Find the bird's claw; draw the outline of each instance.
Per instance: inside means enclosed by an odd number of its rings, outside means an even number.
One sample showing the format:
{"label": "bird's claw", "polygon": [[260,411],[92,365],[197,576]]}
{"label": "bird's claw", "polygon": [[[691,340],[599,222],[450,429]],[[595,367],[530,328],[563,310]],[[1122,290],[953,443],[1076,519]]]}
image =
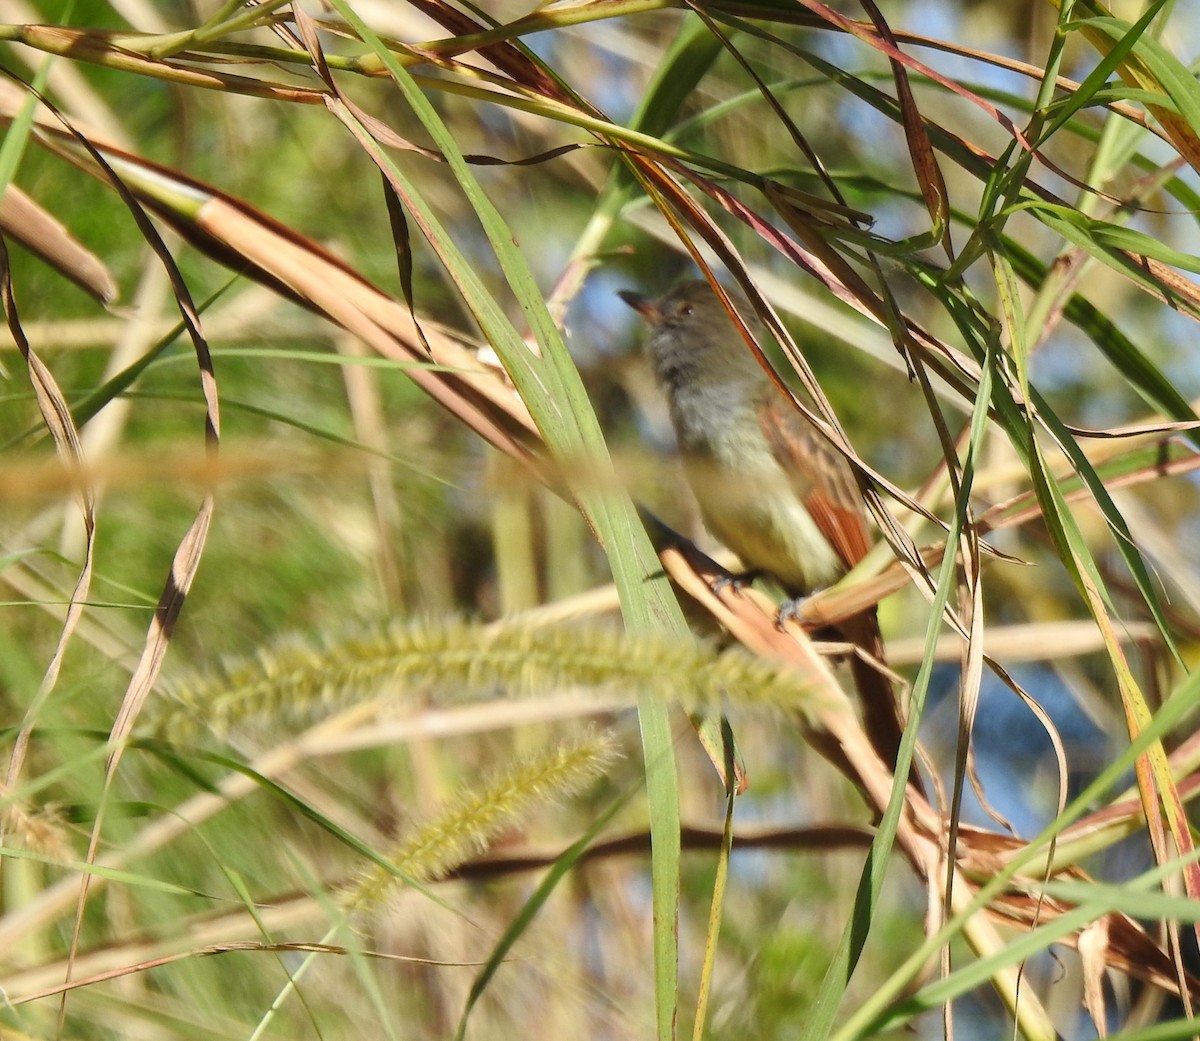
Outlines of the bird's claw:
{"label": "bird's claw", "polygon": [[783,600],[779,607],[776,622],[777,630],[784,631],[788,622],[795,622],[802,625],[803,605],[809,599],[808,595]]}
{"label": "bird's claw", "polygon": [[788,622],[795,622],[801,626],[805,625],[804,606],[814,596],[826,587],[820,586],[810,589],[806,594],[782,600],[777,615],[777,628],[782,631]]}
{"label": "bird's claw", "polygon": [[763,572],[757,569],[753,569],[737,573],[726,573],[719,576],[712,583],[712,591],[719,595],[726,589],[730,588],[739,593],[745,588],[749,587],[756,579],[762,576]]}

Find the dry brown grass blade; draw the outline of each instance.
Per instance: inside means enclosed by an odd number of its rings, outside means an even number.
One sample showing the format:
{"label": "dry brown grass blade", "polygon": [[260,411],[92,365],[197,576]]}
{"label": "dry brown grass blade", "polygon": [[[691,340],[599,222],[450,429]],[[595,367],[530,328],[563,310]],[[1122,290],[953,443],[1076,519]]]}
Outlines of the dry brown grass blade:
{"label": "dry brown grass blade", "polygon": [[[406,374],[432,397],[495,446],[538,470],[536,427],[516,392],[449,333],[427,329],[428,354],[409,308],[378,290],[347,265],[317,244],[244,203],[170,169],[113,148],[102,153],[118,169],[137,198],[198,249],[322,315],[363,340],[384,357],[411,364]],[[95,164],[55,134],[49,144],[95,173]]]}
{"label": "dry brown grass blade", "polygon": [[[1128,488],[1169,477],[1186,475],[1200,469],[1200,455],[1189,448],[1184,449],[1185,454],[1168,459],[1168,444],[1165,438],[1162,442],[1162,461],[1121,474],[1104,482],[1109,490]],[[981,533],[1022,525],[1040,516],[1042,511],[1033,492],[1023,492],[991,507],[981,516],[979,522]],[[1069,503],[1091,501],[1090,491],[1081,487],[1064,493],[1064,499]]]}
{"label": "dry brown grass blade", "polygon": [[[949,236],[950,219],[948,191],[931,142],[911,88],[905,65],[889,55],[889,63],[891,68],[905,136],[914,170],[937,238],[942,242],[949,260],[953,261],[953,251]],[[899,45],[882,13],[872,0],[861,0],[878,34],[895,50],[899,52]]]}
{"label": "dry brown grass blade", "polygon": [[105,305],[117,298],[118,290],[116,282],[108,268],[95,254],[80,243],[62,224],[15,185],[10,185],[0,201],[0,227],[55,269]]}
{"label": "dry brown grass blade", "polygon": [[959,571],[959,603],[958,616],[963,622],[965,636],[961,642],[958,729],[954,779],[950,805],[949,842],[951,849],[957,845],[957,833],[960,821],[964,778],[968,779],[982,808],[1000,827],[1011,831],[1011,825],[991,804],[977,775],[972,740],[978,710],[983,678],[984,652],[983,607],[981,573],[982,564],[977,534],[973,529],[966,529],[960,538]]}
{"label": "dry brown grass blade", "polygon": [[438,402],[499,449],[524,462],[536,465],[537,430],[517,394],[452,336],[427,330],[433,357],[424,354],[419,333],[407,307],[376,289],[316,246],[230,198],[214,194],[196,213],[194,222],[181,227],[198,243],[211,243],[251,262],[255,267],[285,285],[299,299],[367,343],[382,356],[415,364],[406,373]]}
{"label": "dry brown grass blade", "polygon": [[[31,382],[42,414],[59,454],[73,467],[82,461],[82,446],[67,403],[50,372],[31,349],[21,328],[12,285],[7,246],[0,235],[0,289],[10,330],[27,363]],[[41,711],[55,686],[67,646],[82,614],[82,607],[91,584],[95,533],[95,508],[91,490],[85,486],[81,490],[85,536],[85,551],[83,564],[53,655],[37,691],[27,710],[14,744],[9,764],[6,787],[14,787],[21,772],[33,728]],[[82,889],[71,950],[76,950],[82,921]]]}
{"label": "dry brown grass blade", "polygon": [[[1060,848],[1087,846],[1098,834],[1111,833],[1120,828],[1123,834],[1131,834],[1142,827],[1144,812],[1141,800],[1135,790],[1122,794],[1111,804],[1093,812],[1075,822],[1060,834]],[[1191,802],[1200,797],[1200,773],[1194,772],[1200,763],[1200,734],[1193,734],[1168,757],[1173,771],[1179,777],[1177,788],[1184,802]]]}
{"label": "dry brown grass blade", "polygon": [[[114,778],[134,722],[156,680],[176,621],[199,564],[214,505],[212,493],[206,494],[196,517],[179,546],[135,672],[123,696],[121,706],[110,734],[104,786],[106,794]],[[210,352],[200,329],[199,316],[186,284],[168,249],[141,206],[92,143],[46,100],[29,89],[61,124],[63,138],[72,142],[80,155],[86,155],[102,177],[118,193],[146,242],[150,245],[166,271],[197,358],[201,388],[205,400],[204,439],[207,449],[215,453],[220,440],[220,420],[216,381]],[[91,875],[84,875],[79,889],[74,929],[67,959],[66,977],[69,982],[74,957],[81,933]],[[104,821],[104,801],[100,801],[88,842],[87,863],[94,862]],[[60,1011],[60,1028],[66,1014],[65,994]]]}
{"label": "dry brown grass blade", "polygon": [[[1117,912],[1095,919],[1093,924],[1101,922],[1108,935],[1108,943],[1104,953],[1107,967],[1175,995],[1192,999],[1200,994],[1200,980],[1190,974],[1177,975],[1170,956],[1132,919]],[[992,906],[991,913],[996,920],[1021,929],[1029,929],[1052,921],[1074,909],[1072,904],[1040,896],[1014,892],[1006,894]],[[1055,941],[1077,947],[1082,929],[1065,933]],[[1072,871],[1067,873],[1072,881],[1084,882],[1091,881],[1085,872]]]}
{"label": "dry brown grass blade", "polygon": [[[1018,74],[1030,80],[1041,83],[1046,77],[1046,68],[1013,57],[967,46],[956,41],[895,29],[892,34],[899,42],[924,47],[965,58]],[[1170,140],[1165,133],[1153,125],[1144,112],[1129,103],[1116,101],[1105,101],[1104,107],[1164,140]],[[1079,82],[1062,75],[1055,77],[1055,88],[1066,94],[1074,94],[1082,88]]]}
{"label": "dry brown grass blade", "polygon": [[198,68],[190,65],[156,59],[122,46],[122,40],[146,39],[129,32],[120,33],[93,29],[78,29],[54,25],[6,26],[3,38],[28,45],[42,51],[128,73],[166,80],[180,86],[236,93],[276,100],[309,104],[321,104],[321,92],[312,89]]}
{"label": "dry brown grass blade", "polygon": [[1110,948],[1107,923],[1102,920],[1093,923],[1080,932],[1077,944],[1077,950],[1080,956],[1083,978],[1083,1002],[1099,1038],[1107,1037],[1108,1016],[1104,999],[1103,980],[1109,964],[1109,952]]}
{"label": "dry brown grass blade", "polygon": [[[53,375],[33,350],[21,325],[12,282],[8,250],[4,237],[0,234],[0,292],[9,329],[27,365],[28,375],[42,416],[63,465],[77,474],[84,463],[82,444],[68,405]],[[15,739],[7,768],[6,785],[11,790],[18,781],[33,730],[40,714],[55,687],[67,648],[80,619],[90,588],[93,571],[95,538],[95,502],[91,486],[84,480],[77,487],[85,535],[83,560],[54,651],[37,690],[27,709]]]}
{"label": "dry brown grass blade", "polygon": [[[1170,993],[1200,995],[1200,981],[1187,974],[1177,975],[1171,956],[1134,920],[1119,912],[1110,912],[1091,921],[1103,923],[1110,939],[1105,954],[1107,966]],[[1023,931],[1049,925],[1074,909],[1074,904],[1044,894],[1041,881],[1022,873],[988,907],[988,913],[996,921]],[[1011,858],[1024,850],[1023,840],[972,826],[962,826],[957,845],[957,863],[970,895],[1004,868]],[[1048,874],[1080,883],[1091,882],[1090,876],[1076,866],[1055,866]],[[1055,930],[1055,941],[1075,947],[1086,926],[1071,930]],[[931,818],[922,820],[924,828],[936,827],[936,819]],[[1061,844],[1067,842],[1068,830],[1060,838]]]}
{"label": "dry brown grass blade", "polygon": [[[1086,621],[1062,621],[1056,622],[1001,625],[994,623],[987,626],[984,648],[988,658],[1013,663],[1071,659],[1094,653],[1104,648],[1094,625]],[[903,637],[889,641],[889,661],[898,667],[918,664],[923,658],[925,640],[921,637]],[[959,660],[961,639],[955,634],[947,634],[939,639],[934,652],[934,660],[940,662],[955,662]],[[1153,641],[1156,631],[1148,622],[1125,626],[1121,637],[1127,642]]]}
{"label": "dry brown grass blade", "polygon": [[[464,47],[468,47],[518,84],[543,96],[563,103],[572,103],[572,99],[559,83],[511,42],[505,41],[476,47],[467,42],[445,46],[427,52],[433,60],[448,54],[461,53]],[[441,0],[411,0],[413,6],[447,29],[452,37],[470,38],[491,28]],[[422,54],[418,48],[408,48],[412,54]]]}
{"label": "dry brown grass blade", "polygon": [[[799,618],[806,626],[817,628],[833,625],[842,620],[868,609],[885,598],[909,586],[914,581],[911,567],[900,560],[893,560],[877,575],[858,581],[846,588],[836,586],[809,596],[799,608]],[[924,546],[918,551],[924,570],[931,570],[939,564],[945,554],[945,545]]]}

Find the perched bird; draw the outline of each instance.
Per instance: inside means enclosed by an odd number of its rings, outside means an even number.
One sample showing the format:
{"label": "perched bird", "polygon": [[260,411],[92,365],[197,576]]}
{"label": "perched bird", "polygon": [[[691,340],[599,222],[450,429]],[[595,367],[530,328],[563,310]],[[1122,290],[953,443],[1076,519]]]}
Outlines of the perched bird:
{"label": "perched bird", "polygon": [[[710,533],[736,553],[749,570],[772,575],[795,600],[835,581],[867,553],[868,543],[863,500],[849,463],[799,410],[775,387],[707,281],[685,281],[658,299],[649,299],[625,290],[618,295],[650,325],[646,347],[658,384],[665,395],[688,480]],[[872,664],[853,654],[849,663],[863,704],[867,734],[881,756],[893,767],[903,726],[890,680]],[[881,663],[884,649],[873,607],[837,624],[840,635]],[[727,290],[741,317],[757,332],[762,328],[741,291]],[[785,602],[782,613],[795,609]]]}

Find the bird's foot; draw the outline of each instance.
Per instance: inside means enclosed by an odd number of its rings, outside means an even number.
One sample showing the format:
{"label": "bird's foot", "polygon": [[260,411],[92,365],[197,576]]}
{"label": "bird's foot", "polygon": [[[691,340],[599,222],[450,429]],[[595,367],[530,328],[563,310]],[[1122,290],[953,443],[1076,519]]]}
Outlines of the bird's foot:
{"label": "bird's foot", "polygon": [[782,631],[788,622],[795,622],[801,626],[805,626],[804,615],[804,605],[824,587],[817,587],[803,595],[783,600],[780,604],[776,620],[777,628]]}
{"label": "bird's foot", "polygon": [[776,626],[780,631],[784,631],[788,622],[802,623],[803,604],[810,598],[806,595],[787,599],[781,602],[777,613]]}
{"label": "bird's foot", "polygon": [[727,588],[731,588],[736,592],[740,592],[751,585],[754,581],[762,576],[764,572],[758,569],[752,569],[741,572],[735,573],[726,573],[716,578],[712,584],[713,592],[719,595]]}

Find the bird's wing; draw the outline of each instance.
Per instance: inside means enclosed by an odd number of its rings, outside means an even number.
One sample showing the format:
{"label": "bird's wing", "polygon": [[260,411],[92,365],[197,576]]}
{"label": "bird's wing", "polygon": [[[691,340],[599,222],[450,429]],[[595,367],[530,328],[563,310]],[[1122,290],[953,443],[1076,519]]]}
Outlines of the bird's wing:
{"label": "bird's wing", "polygon": [[850,466],[807,417],[777,392],[769,395],[759,408],[759,421],[775,458],[792,480],[798,494],[823,535],[847,567],[854,567],[866,554],[869,548],[862,496]]}

